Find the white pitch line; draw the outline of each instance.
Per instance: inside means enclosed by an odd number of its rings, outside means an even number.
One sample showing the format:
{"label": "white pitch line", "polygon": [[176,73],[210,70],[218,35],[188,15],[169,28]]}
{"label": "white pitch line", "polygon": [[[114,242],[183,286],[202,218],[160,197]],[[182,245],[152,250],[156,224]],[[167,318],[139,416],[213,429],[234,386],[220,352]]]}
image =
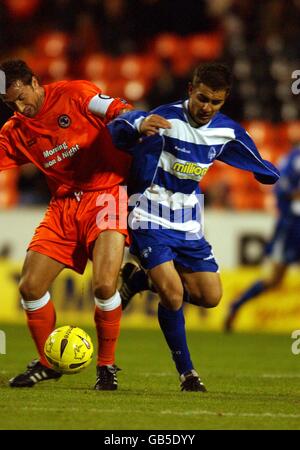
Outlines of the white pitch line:
{"label": "white pitch line", "polygon": [[[258,378],[262,377],[263,378],[291,378],[289,379],[296,378],[300,378],[300,373],[298,374],[270,374],[267,373],[259,375],[254,375]],[[140,374],[147,377],[154,377],[152,376],[161,377],[172,376],[175,374],[172,372],[141,372]],[[240,374],[242,375],[235,376],[235,378],[247,378],[250,376],[248,375],[244,375]]]}
{"label": "white pitch line", "polygon": [[296,374],[297,373],[293,374],[262,374],[262,377],[265,378],[292,378],[290,379],[296,378],[300,378],[300,374]]}
{"label": "white pitch line", "polygon": [[179,416],[200,415],[210,415],[222,417],[222,416],[237,417],[268,417],[277,418],[275,417],[282,418],[300,418],[300,414],[271,413],[269,412],[261,413],[242,413],[220,412],[216,412],[204,410],[197,410],[185,412],[182,412],[167,410],[163,411],[160,411],[160,414],[166,414],[164,415],[170,414]]}
{"label": "white pitch line", "polygon": [[[239,413],[215,411],[201,410],[182,411],[182,412],[171,410],[163,410],[161,411],[148,411],[147,414],[157,415],[188,416],[205,416],[207,415],[219,417],[255,417],[260,418],[264,417],[277,418],[293,418],[297,419],[300,418],[300,414],[270,413],[272,412],[258,413]],[[18,410],[22,410],[56,412],[63,411],[63,408],[46,408],[30,406],[25,406],[23,407],[18,407]],[[88,412],[103,413],[115,413],[119,412],[119,409],[110,409],[88,408]],[[145,411],[140,410],[140,411],[134,409],[134,410],[123,411],[123,414],[132,414],[132,412],[138,413],[145,414]],[[77,412],[82,411],[82,408],[70,407],[72,408],[68,408],[68,412]]]}

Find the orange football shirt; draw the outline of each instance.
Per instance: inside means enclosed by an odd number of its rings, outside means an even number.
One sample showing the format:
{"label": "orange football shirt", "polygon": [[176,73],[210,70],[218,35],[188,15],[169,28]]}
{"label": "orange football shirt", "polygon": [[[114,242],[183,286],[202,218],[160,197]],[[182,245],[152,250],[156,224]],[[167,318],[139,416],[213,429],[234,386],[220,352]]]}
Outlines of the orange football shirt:
{"label": "orange football shirt", "polygon": [[45,97],[41,109],[35,117],[29,118],[17,112],[5,123],[0,132],[0,171],[31,162],[45,174],[51,192],[54,197],[61,197],[77,191],[96,191],[110,188],[116,185],[126,183],[130,160],[129,156],[114,147],[112,141],[105,124],[116,116],[119,111],[130,106],[120,99],[115,99],[110,105],[103,119],[90,112],[88,106],[91,99],[96,95],[101,93],[100,89],[88,81],[78,80],[74,81],[62,81],[43,86],[45,90]]}

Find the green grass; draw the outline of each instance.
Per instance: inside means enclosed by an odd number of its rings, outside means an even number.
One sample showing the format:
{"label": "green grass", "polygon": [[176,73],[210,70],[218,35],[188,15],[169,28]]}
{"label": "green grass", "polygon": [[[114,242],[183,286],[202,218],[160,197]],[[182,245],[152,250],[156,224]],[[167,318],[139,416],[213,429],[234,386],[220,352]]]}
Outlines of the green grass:
{"label": "green grass", "polygon": [[[30,389],[11,389],[7,384],[9,378],[24,370],[25,365],[34,357],[33,345],[25,327],[1,325],[0,329],[5,330],[7,342],[7,355],[0,355],[0,429],[59,429],[160,430],[247,429],[300,429],[300,357],[292,354],[290,336],[203,333],[199,332],[188,332],[189,344],[194,363],[208,389],[208,394],[180,392],[178,378],[160,330],[123,329],[119,343],[117,363],[124,369],[118,374],[119,388],[116,392],[101,392],[92,390],[95,379],[95,368],[93,364],[80,374],[62,377],[59,381],[44,382]],[[95,343],[95,330],[84,327],[90,333]]]}

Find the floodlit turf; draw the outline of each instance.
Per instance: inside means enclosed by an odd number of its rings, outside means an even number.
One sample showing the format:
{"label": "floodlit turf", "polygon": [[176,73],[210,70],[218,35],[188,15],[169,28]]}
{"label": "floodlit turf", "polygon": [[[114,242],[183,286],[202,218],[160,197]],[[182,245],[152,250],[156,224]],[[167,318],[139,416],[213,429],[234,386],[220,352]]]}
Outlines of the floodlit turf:
{"label": "floodlit turf", "polygon": [[[0,329],[5,330],[7,342],[7,355],[0,355],[0,429],[77,429],[140,430],[194,430],[217,429],[300,429],[300,357],[291,353],[291,336],[253,335],[238,334],[228,335],[213,333],[189,332],[188,337],[194,363],[208,389],[208,394],[180,392],[178,379],[160,330],[122,330],[118,351],[118,364],[124,369],[118,374],[119,390],[111,393],[92,390],[95,380],[95,368],[93,364],[80,374],[61,377],[60,381],[43,382],[33,388],[13,389],[7,386],[8,379],[22,370],[35,354],[26,327],[1,325]],[[91,335],[94,342],[96,337],[92,328],[84,327]]]}

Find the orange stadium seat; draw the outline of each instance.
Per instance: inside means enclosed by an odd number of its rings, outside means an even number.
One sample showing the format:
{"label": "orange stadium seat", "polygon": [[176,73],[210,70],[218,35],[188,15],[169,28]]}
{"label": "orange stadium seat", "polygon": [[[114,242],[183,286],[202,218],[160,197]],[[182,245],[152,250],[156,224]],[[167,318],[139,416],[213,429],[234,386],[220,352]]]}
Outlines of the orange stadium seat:
{"label": "orange stadium seat", "polygon": [[294,144],[300,142],[300,121],[293,121],[289,122],[283,123],[278,126],[278,135],[281,143],[284,145],[284,144],[289,148]]}
{"label": "orange stadium seat", "polygon": [[45,80],[48,76],[49,62],[50,64],[51,59],[48,57],[41,55],[37,56],[37,54],[33,52],[31,53],[26,55],[24,59],[26,59],[27,64],[32,68],[33,72],[38,74],[40,79],[41,79],[42,83],[45,83]]}
{"label": "orange stadium seat", "polygon": [[265,196],[261,193],[257,194],[257,192],[246,189],[244,190],[233,190],[230,194],[231,204],[234,209],[241,210],[260,210],[264,209],[265,203]]}
{"label": "orange stadium seat", "polygon": [[261,209],[264,207],[265,199],[265,192],[261,184],[255,180],[253,174],[225,165],[220,178],[225,182],[229,189],[230,203],[234,209]]}
{"label": "orange stadium seat", "polygon": [[66,79],[68,78],[69,68],[69,62],[66,58],[62,57],[57,58],[53,59],[49,61],[48,70],[48,74],[52,81],[57,81],[61,80]]}
{"label": "orange stadium seat", "polygon": [[182,77],[187,77],[190,75],[190,71],[192,70],[194,66],[194,62],[192,56],[187,52],[184,51],[177,54],[172,61],[172,72],[175,76]]}
{"label": "orange stadium seat", "polygon": [[281,153],[281,147],[274,143],[265,143],[267,144],[257,145],[259,151],[263,158],[267,160],[276,165],[277,162],[280,157]]}
{"label": "orange stadium seat", "polygon": [[223,49],[223,37],[219,32],[214,34],[196,34],[186,38],[187,52],[191,55],[194,60],[203,60],[208,61],[213,60],[219,58]]}
{"label": "orange stadium seat", "polygon": [[162,68],[158,59],[155,55],[151,54],[139,55],[133,54],[129,54],[117,59],[118,63],[119,75],[124,78],[128,80],[132,80],[142,78],[150,80],[158,77]]}
{"label": "orange stadium seat", "polygon": [[18,19],[25,20],[33,15],[38,7],[39,7],[41,0],[4,0],[3,4],[4,3],[8,11],[11,16]]}
{"label": "orange stadium seat", "polygon": [[38,56],[34,53],[26,56],[26,60],[28,64],[34,72],[39,74],[39,77],[42,83],[45,84],[55,81],[63,80],[69,78],[70,70],[70,65],[69,61],[66,57],[62,56],[63,57],[52,58],[44,56]]}
{"label": "orange stadium seat", "polygon": [[109,95],[113,96],[113,88],[112,86],[114,82],[108,78],[97,78],[95,79],[91,79],[89,80],[95,84],[95,85],[99,87],[104,95]]}
{"label": "orange stadium seat", "polygon": [[127,80],[124,86],[123,97],[125,98],[130,102],[136,102],[142,100],[145,96],[150,86],[149,82],[146,81],[148,80],[143,79],[139,78],[141,79]]}
{"label": "orange stadium seat", "polygon": [[106,54],[100,53],[94,53],[89,55],[81,61],[79,69],[82,74],[82,77],[91,80],[99,80],[103,79],[108,78],[112,80],[118,77],[117,69],[116,71],[115,67],[114,60]]}
{"label": "orange stadium seat", "polygon": [[56,31],[52,31],[39,35],[35,43],[35,48],[38,53],[47,57],[52,58],[62,57],[66,52],[70,43],[70,36],[65,33]]}
{"label": "orange stadium seat", "polygon": [[175,59],[178,53],[182,53],[184,45],[184,40],[178,35],[170,33],[164,33],[158,35],[155,39],[153,45],[153,51],[159,58],[164,59],[170,60]]}
{"label": "orange stadium seat", "polygon": [[276,142],[276,130],[272,123],[264,121],[256,120],[252,120],[254,121],[244,122],[243,125],[259,148],[263,145],[267,144],[271,145]]}

